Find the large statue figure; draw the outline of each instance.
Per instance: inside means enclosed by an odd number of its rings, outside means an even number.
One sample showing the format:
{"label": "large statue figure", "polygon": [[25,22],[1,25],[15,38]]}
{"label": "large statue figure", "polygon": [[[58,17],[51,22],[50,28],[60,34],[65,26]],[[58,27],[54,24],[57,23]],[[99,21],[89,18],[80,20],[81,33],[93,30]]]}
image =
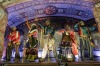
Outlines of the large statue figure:
{"label": "large statue figure", "polygon": [[16,54],[15,55],[15,62],[19,62],[17,61],[20,60],[19,51],[20,39],[20,34],[18,30],[17,32],[15,25],[13,28],[12,26],[12,31],[9,36],[8,35],[9,40],[13,46],[15,50]]}
{"label": "large statue figure", "polygon": [[[69,40],[68,40],[68,37],[66,35],[67,34],[71,40],[70,41],[69,43],[70,43],[70,49],[71,49],[71,51],[69,51],[69,54],[73,54],[75,56],[78,55],[78,46],[77,46],[77,39],[76,39],[76,36],[74,30],[67,25],[65,28],[65,29],[60,28],[60,29],[58,28],[58,30],[55,32],[54,37],[55,38],[55,45],[54,46],[55,46],[55,49],[54,50],[55,50],[55,56],[58,61],[58,58],[60,58],[62,60],[63,59],[63,60],[65,59],[66,60],[68,58],[68,56],[71,56],[71,55],[68,55],[68,53],[66,53],[66,50],[67,50],[66,48],[69,47],[67,46],[67,43]],[[58,48],[60,47],[60,52],[58,52]],[[61,55],[63,54],[64,59],[63,58],[61,58]],[[64,49],[65,48],[65,52],[62,52]],[[62,50],[61,48],[63,48]],[[66,45],[64,46],[64,45]],[[73,57],[73,56],[72,56]],[[73,59],[72,59],[73,60]],[[70,61],[71,61],[71,60]]]}
{"label": "large statue figure", "polygon": [[47,54],[47,53],[49,50],[48,51],[49,48],[48,47],[50,46],[49,43],[51,40],[52,37],[53,39],[54,31],[54,30],[50,23],[50,20],[48,20],[43,24],[45,25],[39,24],[40,25],[42,29],[41,36],[40,38],[42,39],[39,39],[43,41],[40,41],[40,47],[41,45],[43,50],[42,53],[42,60],[43,62],[45,58]]}
{"label": "large statue figure", "polygon": [[38,52],[38,31],[36,27],[36,24],[33,23],[30,30],[29,29],[28,36],[28,40],[26,41],[28,41],[26,45],[26,60],[32,61],[36,60],[34,59],[37,58]]}
{"label": "large statue figure", "polygon": [[[38,31],[37,24],[35,23],[32,23],[32,25],[29,24],[28,19],[25,15],[26,19],[26,24],[29,30],[28,33],[28,34],[27,38],[28,37],[27,41],[25,41],[26,45],[24,50],[23,53],[23,57],[27,58],[26,59],[26,60],[33,61],[37,58],[38,54],[38,42],[39,44],[38,39]],[[34,22],[37,20],[38,19],[34,19]]]}
{"label": "large statue figure", "polygon": [[[60,45],[60,47],[61,49],[60,52],[62,54],[62,57],[64,57],[64,58],[61,58],[62,60],[73,61],[74,60],[74,57],[73,56],[74,53],[73,53],[74,51],[77,51],[72,49],[74,44],[75,45],[75,41],[74,38],[76,37],[74,36],[74,31],[73,30],[71,30],[71,28],[68,25],[65,25],[65,30],[64,33],[62,34],[62,41]],[[75,49],[75,46],[74,46]],[[73,52],[72,52],[73,51]]]}
{"label": "large statue figure", "polygon": [[65,30],[60,28],[56,30],[54,34],[55,43],[54,44],[54,55],[57,61],[58,59],[58,54],[59,54],[58,50],[60,43],[61,45],[62,38],[62,34],[63,34]]}
{"label": "large statue figure", "polygon": [[84,51],[86,48],[89,52],[89,58],[92,59],[93,59],[93,53],[92,52],[93,48],[93,44],[91,42],[91,32],[89,32],[95,30],[95,27],[94,26],[89,28],[90,27],[85,26],[85,23],[82,21],[80,22],[73,27],[77,30],[78,30],[80,38],[80,45],[81,59],[83,62],[84,58],[85,54],[84,56]]}

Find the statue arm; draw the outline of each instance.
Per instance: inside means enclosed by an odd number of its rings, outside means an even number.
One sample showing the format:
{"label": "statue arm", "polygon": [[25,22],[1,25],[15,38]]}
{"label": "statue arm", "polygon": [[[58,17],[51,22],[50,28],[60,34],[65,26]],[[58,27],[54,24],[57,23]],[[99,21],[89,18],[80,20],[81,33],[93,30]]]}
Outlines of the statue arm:
{"label": "statue arm", "polygon": [[28,22],[28,18],[26,16],[26,24],[29,30],[31,29],[31,28]]}
{"label": "statue arm", "polygon": [[78,27],[79,27],[79,23],[77,23],[74,27],[74,28],[77,32],[79,30]]}
{"label": "statue arm", "polygon": [[39,26],[43,29],[44,29],[44,26],[42,24],[38,23]]}

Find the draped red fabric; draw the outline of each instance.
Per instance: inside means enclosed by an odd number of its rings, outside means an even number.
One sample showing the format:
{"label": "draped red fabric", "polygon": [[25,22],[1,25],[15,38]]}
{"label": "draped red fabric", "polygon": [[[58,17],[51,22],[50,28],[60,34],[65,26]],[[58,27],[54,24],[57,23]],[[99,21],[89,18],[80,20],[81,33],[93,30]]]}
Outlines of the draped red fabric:
{"label": "draped red fabric", "polygon": [[74,43],[72,43],[72,51],[73,55],[78,55],[78,49],[76,44]]}
{"label": "draped red fabric", "polygon": [[75,36],[75,35],[74,31],[70,31],[70,35],[72,42],[72,51],[73,55],[78,55],[78,53],[77,42],[76,43],[77,40]]}
{"label": "draped red fabric", "polygon": [[[20,42],[20,33],[18,31],[17,31],[15,31],[11,33],[8,37],[8,39],[14,43]],[[18,36],[17,33],[17,32],[18,32]]]}

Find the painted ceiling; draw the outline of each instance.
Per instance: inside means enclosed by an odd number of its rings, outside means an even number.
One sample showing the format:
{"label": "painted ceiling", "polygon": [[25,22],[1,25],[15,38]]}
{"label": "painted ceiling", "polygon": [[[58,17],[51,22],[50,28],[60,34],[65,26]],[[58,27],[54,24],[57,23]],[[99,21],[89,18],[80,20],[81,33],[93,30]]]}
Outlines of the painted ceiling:
{"label": "painted ceiling", "polygon": [[[93,18],[94,18],[93,11],[92,9],[96,3],[100,2],[100,0],[26,0],[22,1],[24,0],[4,0],[3,6],[4,6],[6,11],[8,14],[8,25],[12,26],[14,25],[16,26],[26,21],[25,20],[26,16],[28,19],[28,20],[41,17],[50,16],[62,16],[71,17],[83,20],[85,21],[90,19]],[[6,1],[7,1],[9,2],[7,3]]]}

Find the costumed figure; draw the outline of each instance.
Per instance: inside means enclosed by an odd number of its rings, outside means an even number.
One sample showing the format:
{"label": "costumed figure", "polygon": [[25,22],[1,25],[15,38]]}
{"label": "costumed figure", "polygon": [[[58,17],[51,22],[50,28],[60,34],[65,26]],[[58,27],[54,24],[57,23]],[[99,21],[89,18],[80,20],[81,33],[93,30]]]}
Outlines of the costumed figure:
{"label": "costumed figure", "polygon": [[38,54],[38,31],[35,23],[34,22],[31,26],[31,27],[28,33],[28,37],[26,45],[26,54],[25,52],[26,56],[26,58],[25,56],[26,60],[33,61],[37,58]]}
{"label": "costumed figure", "polygon": [[[65,30],[63,34],[62,35],[62,41],[60,45],[60,49],[61,59],[63,61],[73,61],[74,60],[74,56],[73,55],[75,54],[73,54],[75,50],[73,50],[73,46],[73,45],[76,45],[73,43],[75,43],[74,40],[74,31],[72,31],[68,25],[65,25]],[[74,46],[75,49],[76,46]]]}
{"label": "costumed figure", "polygon": [[[15,50],[16,53],[15,53],[15,62],[18,62],[20,60],[20,55],[19,56],[20,34],[19,31],[16,30],[16,27],[12,27],[12,29],[13,31],[10,33],[10,35],[8,36],[8,39],[9,39],[8,48],[7,50],[8,52],[7,52],[9,54],[11,51],[8,51],[8,49],[12,50],[13,47]],[[10,55],[9,57],[11,57]],[[10,54],[11,55],[11,54]]]}
{"label": "costumed figure", "polygon": [[[40,24],[38,25],[40,25],[42,29],[41,30],[41,34],[40,39],[41,37],[40,42],[40,47],[43,49],[42,54],[42,58],[41,56],[40,61],[44,61],[48,51],[49,54],[49,50],[50,44],[49,46],[50,42],[51,40],[52,42],[51,37],[53,38],[54,32],[54,30],[52,26],[51,28],[50,21],[51,20],[47,20],[44,25]],[[49,59],[48,58],[48,60],[49,60]]]}
{"label": "costumed figure", "polygon": [[89,53],[89,58],[92,59],[93,59],[93,52],[92,54],[94,44],[93,43],[91,40],[92,39],[91,35],[91,31],[95,30],[96,27],[95,26],[89,27],[87,27],[83,21],[82,21],[78,23],[73,27],[79,32],[80,42],[80,48],[81,56],[81,60],[84,61],[85,52],[84,54],[85,49],[87,49]]}
{"label": "costumed figure", "polygon": [[66,30],[59,28],[61,29],[57,29],[54,34],[55,43],[54,44],[54,55],[57,61],[59,58],[57,57],[61,56],[59,54],[59,50],[57,49],[61,46],[58,46],[61,44],[62,40],[62,35],[65,31]]}

